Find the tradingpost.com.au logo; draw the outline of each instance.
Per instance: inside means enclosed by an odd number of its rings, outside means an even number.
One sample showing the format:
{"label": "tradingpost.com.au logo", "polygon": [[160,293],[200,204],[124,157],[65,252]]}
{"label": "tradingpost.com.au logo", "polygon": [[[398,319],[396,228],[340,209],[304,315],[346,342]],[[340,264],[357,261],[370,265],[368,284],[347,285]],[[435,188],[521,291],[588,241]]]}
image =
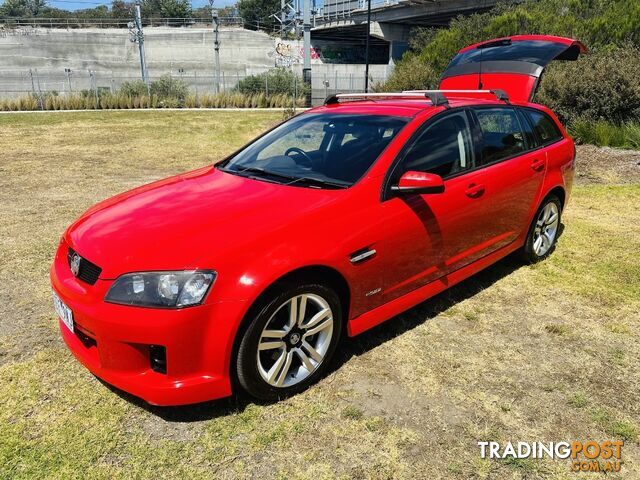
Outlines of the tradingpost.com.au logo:
{"label": "tradingpost.com.au logo", "polygon": [[508,442],[503,445],[499,442],[489,441],[478,441],[481,458],[498,459],[541,459],[545,458],[556,459],[571,459],[571,470],[575,472],[620,472],[622,464],[622,448],[625,442],[619,441],[608,441],[598,442],[594,441],[550,442]]}

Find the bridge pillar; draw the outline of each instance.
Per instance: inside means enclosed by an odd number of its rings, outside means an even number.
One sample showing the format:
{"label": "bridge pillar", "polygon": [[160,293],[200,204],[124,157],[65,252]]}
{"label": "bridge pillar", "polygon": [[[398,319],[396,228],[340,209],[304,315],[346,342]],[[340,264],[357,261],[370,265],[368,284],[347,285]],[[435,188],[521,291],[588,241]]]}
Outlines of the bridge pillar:
{"label": "bridge pillar", "polygon": [[394,65],[396,61],[400,59],[409,46],[409,36],[410,26],[406,25],[380,22],[372,22],[371,29],[371,35],[386,41],[389,42],[389,64]]}

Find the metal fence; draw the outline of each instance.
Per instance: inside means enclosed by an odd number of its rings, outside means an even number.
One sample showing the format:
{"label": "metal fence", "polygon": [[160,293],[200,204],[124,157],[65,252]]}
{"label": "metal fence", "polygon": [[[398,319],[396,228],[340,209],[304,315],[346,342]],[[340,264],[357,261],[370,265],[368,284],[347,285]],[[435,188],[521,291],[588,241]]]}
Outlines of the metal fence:
{"label": "metal fence", "polygon": [[[110,72],[88,70],[84,71],[44,70],[31,69],[19,71],[0,71],[0,97],[18,97],[30,95],[40,96],[49,94],[64,95],[91,91],[117,93],[124,82],[140,80],[140,75],[123,75]],[[239,83],[250,76],[243,72],[221,71],[217,86],[217,78],[212,71],[181,71],[163,73],[173,79],[183,81],[191,94],[197,95],[236,91]],[[337,70],[332,73],[312,73],[312,101],[317,104],[329,94],[360,92],[364,90],[364,64],[361,73],[340,74]],[[252,82],[251,93],[269,95],[277,92],[278,86],[269,84],[269,76],[265,76],[260,82]],[[370,86],[386,81],[386,75],[370,76]],[[163,74],[150,72],[150,83],[158,80]],[[295,91],[303,91],[296,84]],[[297,76],[297,82],[302,82],[301,77]]]}
{"label": "metal fence", "polygon": [[[34,28],[61,28],[65,29],[80,28],[127,28],[128,23],[132,21],[132,18],[58,18],[0,17],[0,35],[3,30],[29,27]],[[143,18],[142,23],[144,27],[187,27],[198,26],[200,27],[211,26],[213,20],[209,17],[207,18]],[[223,17],[219,17],[219,25],[225,27],[243,27],[245,23],[242,17],[236,16],[227,16]]]}

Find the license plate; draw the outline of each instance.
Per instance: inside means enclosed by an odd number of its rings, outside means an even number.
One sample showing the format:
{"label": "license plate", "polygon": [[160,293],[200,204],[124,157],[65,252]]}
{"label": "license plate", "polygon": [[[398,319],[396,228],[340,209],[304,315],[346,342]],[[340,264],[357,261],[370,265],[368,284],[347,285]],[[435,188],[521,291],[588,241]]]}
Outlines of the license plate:
{"label": "license plate", "polygon": [[54,291],[53,296],[54,308],[58,316],[68,328],[72,332],[74,332],[74,326],[73,315],[72,311],[58,296]]}

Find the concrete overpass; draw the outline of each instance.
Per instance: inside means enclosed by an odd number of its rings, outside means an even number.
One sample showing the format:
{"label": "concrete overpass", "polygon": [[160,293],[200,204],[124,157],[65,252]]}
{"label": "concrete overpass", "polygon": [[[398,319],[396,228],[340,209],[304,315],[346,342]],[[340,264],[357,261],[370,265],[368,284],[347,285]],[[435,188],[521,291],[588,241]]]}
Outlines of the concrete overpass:
{"label": "concrete overpass", "polygon": [[[502,1],[500,0],[372,0],[370,43],[378,48],[389,48],[389,63],[401,57],[408,45],[409,30],[413,27],[444,27],[456,16],[488,11]],[[319,40],[346,44],[353,46],[365,44],[367,15],[366,0],[325,0],[325,8],[315,19],[315,28],[311,29],[312,41]]]}

